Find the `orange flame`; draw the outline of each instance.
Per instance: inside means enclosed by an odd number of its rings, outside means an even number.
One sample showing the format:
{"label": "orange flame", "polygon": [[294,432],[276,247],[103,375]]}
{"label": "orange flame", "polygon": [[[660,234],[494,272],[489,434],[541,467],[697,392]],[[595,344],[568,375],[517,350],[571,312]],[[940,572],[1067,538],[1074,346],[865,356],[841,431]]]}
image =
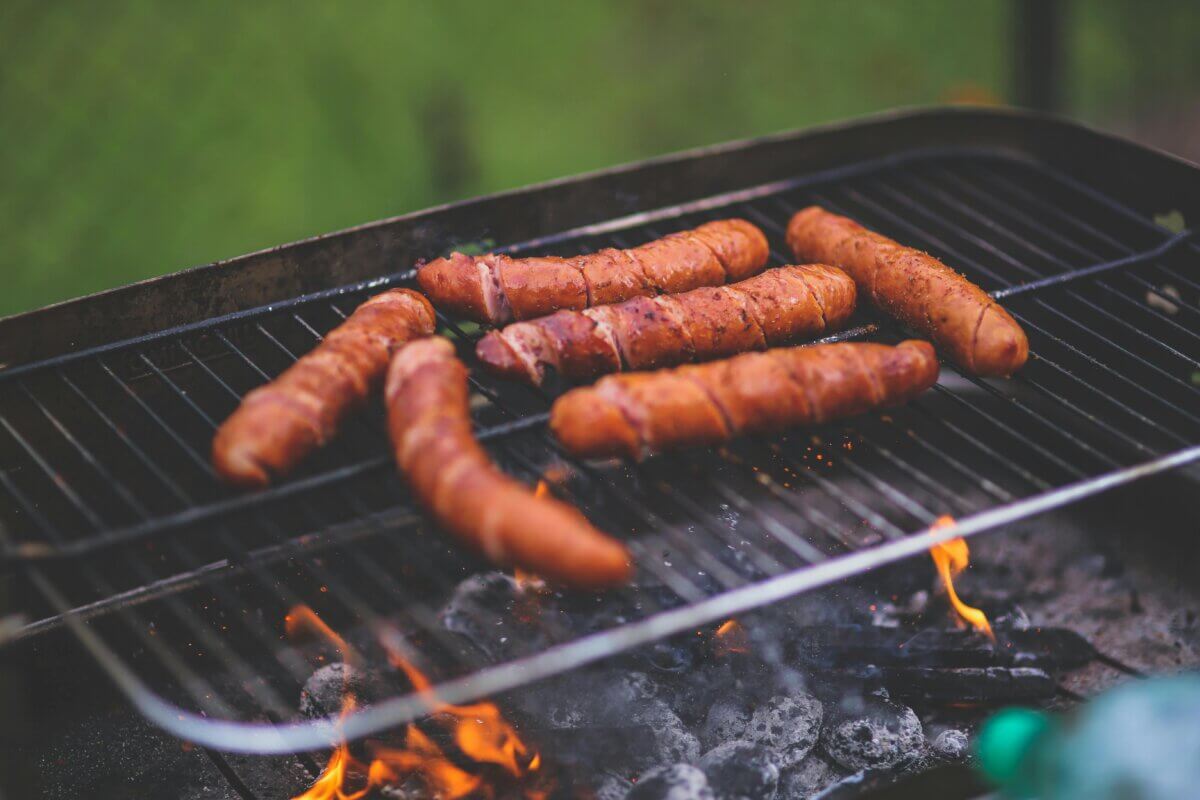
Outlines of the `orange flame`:
{"label": "orange flame", "polygon": [[714,636],[714,654],[719,657],[732,653],[745,653],[749,651],[749,641],[745,629],[734,619],[729,619],[722,623],[717,629]]}
{"label": "orange flame", "polygon": [[305,605],[297,605],[291,609],[285,617],[285,631],[289,637],[294,638],[300,636],[302,632],[322,637],[329,641],[338,651],[342,658],[348,662],[356,659],[356,654],[347,644],[343,638],[339,635],[309,607]]}
{"label": "orange flame", "polygon": [[[977,630],[984,634],[994,643],[996,639],[986,615],[982,610],[966,604],[959,598],[952,579],[965,570],[969,564],[969,550],[966,539],[959,537],[934,545],[929,551],[944,585],[950,602],[961,618]],[[950,515],[943,515],[937,519],[931,527],[930,531],[956,526],[955,520]]]}
{"label": "orange flame", "polygon": [[547,481],[543,479],[539,480],[534,491],[534,498],[544,498],[549,492]]}
{"label": "orange flame", "polygon": [[[437,744],[417,726],[408,724],[403,747],[372,745],[372,760],[369,765],[355,759],[344,741],[335,747],[325,768],[310,788],[292,800],[362,800],[376,788],[398,783],[408,776],[418,776],[431,796],[452,800],[474,794],[490,797],[494,793],[483,779],[452,762]],[[514,777],[520,778],[539,769],[541,762],[539,753],[532,754],[494,704],[486,702],[465,706],[453,706],[430,699],[433,708],[452,719],[455,742],[462,754],[478,763],[496,764]],[[326,638],[344,655],[351,652],[344,640],[307,606],[296,606],[285,618],[285,627],[290,636],[302,630],[318,633]],[[422,672],[385,643],[391,663],[405,673],[416,692],[432,695],[432,684]],[[344,696],[341,717],[345,717],[357,706],[354,696],[348,692]],[[525,794],[531,800],[545,796],[542,791],[530,789]],[[366,785],[356,790],[348,788],[348,783],[364,780]]]}

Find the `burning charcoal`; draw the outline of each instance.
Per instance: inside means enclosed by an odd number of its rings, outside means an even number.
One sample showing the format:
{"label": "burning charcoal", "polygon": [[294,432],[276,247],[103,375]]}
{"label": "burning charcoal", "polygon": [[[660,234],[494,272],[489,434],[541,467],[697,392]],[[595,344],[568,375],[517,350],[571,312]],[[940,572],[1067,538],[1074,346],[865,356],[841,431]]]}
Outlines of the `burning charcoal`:
{"label": "burning charcoal", "polygon": [[743,738],[772,749],[779,756],[779,769],[786,769],[798,764],[808,755],[817,741],[821,728],[823,713],[822,703],[808,693],[799,693],[791,696],[777,696],[755,709]]}
{"label": "burning charcoal", "polygon": [[938,734],[931,744],[932,752],[945,760],[958,761],[965,757],[968,751],[969,743],[967,733],[957,729],[948,729]]}
{"label": "burning charcoal", "polygon": [[655,699],[633,707],[630,720],[633,724],[647,727],[654,732],[656,745],[653,752],[645,754],[654,766],[679,762],[694,762],[699,758],[701,751],[700,742],[686,727],[666,702]]}
{"label": "burning charcoal", "polygon": [[806,800],[844,777],[845,773],[820,754],[813,752],[798,765],[782,774],[780,782],[777,800]]}
{"label": "burning charcoal", "polygon": [[312,674],[301,690],[299,709],[304,716],[314,719],[336,715],[341,709],[346,695],[352,695],[360,707],[368,706],[387,693],[381,677],[372,670],[352,667],[342,662],[334,662],[321,667]]}
{"label": "burning charcoal", "polygon": [[651,770],[642,776],[627,795],[625,800],[714,800],[714,794],[705,772],[688,764],[676,764]]}
{"label": "burning charcoal", "polygon": [[718,800],[771,800],[776,794],[780,773],[777,754],[769,749],[747,741],[731,741],[716,747],[704,755],[699,765],[704,772]]}
{"label": "burning charcoal", "polygon": [[867,767],[888,768],[922,755],[924,744],[923,727],[912,709],[878,697],[868,696],[859,698],[850,698],[837,705],[826,704],[826,726],[821,737],[824,751],[837,763],[850,770],[860,770]]}

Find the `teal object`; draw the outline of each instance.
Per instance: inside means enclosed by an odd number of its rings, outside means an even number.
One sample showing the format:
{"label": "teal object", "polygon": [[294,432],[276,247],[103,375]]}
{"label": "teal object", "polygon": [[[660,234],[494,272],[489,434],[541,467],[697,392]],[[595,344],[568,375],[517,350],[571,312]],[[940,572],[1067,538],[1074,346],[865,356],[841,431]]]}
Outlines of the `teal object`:
{"label": "teal object", "polygon": [[1103,695],[1063,718],[1025,709],[1005,709],[988,720],[975,742],[980,771],[1008,798],[1038,798],[1042,800],[1184,800],[1200,797],[1200,675],[1193,674],[1128,683]]}

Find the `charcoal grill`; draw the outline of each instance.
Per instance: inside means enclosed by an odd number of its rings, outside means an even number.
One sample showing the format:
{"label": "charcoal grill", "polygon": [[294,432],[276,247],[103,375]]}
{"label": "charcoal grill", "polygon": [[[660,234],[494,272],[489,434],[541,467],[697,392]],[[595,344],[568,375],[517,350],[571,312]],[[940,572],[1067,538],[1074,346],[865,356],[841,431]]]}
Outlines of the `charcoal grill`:
{"label": "charcoal grill", "polygon": [[[262,753],[314,750],[330,743],[330,725],[294,721],[295,698],[314,665],[282,633],[282,618],[295,604],[308,603],[336,629],[367,628],[434,674],[438,698],[455,703],[493,694],[921,553],[938,540],[980,533],[1200,459],[1200,247],[1189,228],[1170,230],[1154,221],[1162,211],[1200,219],[1200,171],[1191,165],[1066,122],[1013,112],[966,109],[908,112],[848,125],[713,148],[404,216],[0,321],[0,560],[27,622],[8,638],[14,648],[65,625],[143,714],[179,737],[218,749]],[[794,211],[814,201],[946,260],[1002,300],[1030,335],[1032,360],[1013,381],[981,380],[944,365],[939,385],[909,406],[838,425],[655,458],[641,465],[576,463],[555,445],[544,427],[550,394],[472,373],[479,436],[508,471],[529,483],[552,474],[554,490],[580,506],[601,528],[627,539],[639,567],[638,586],[594,601],[633,610],[588,636],[553,630],[538,651],[498,660],[447,634],[436,618],[437,603],[482,564],[446,541],[418,512],[393,470],[379,407],[371,408],[295,476],[257,495],[234,494],[218,484],[206,460],[212,432],[245,392],[283,370],[371,293],[412,282],[411,263],[460,247],[571,255],[607,246],[627,247],[722,216],[743,216],[763,228],[772,243],[772,264],[787,263],[782,229]],[[353,739],[414,719],[430,709],[430,697],[413,693],[393,697],[344,718],[339,731]],[[865,309],[837,339],[896,341],[905,333]],[[477,327],[438,317],[470,364]],[[957,526],[929,530],[946,513]]]}

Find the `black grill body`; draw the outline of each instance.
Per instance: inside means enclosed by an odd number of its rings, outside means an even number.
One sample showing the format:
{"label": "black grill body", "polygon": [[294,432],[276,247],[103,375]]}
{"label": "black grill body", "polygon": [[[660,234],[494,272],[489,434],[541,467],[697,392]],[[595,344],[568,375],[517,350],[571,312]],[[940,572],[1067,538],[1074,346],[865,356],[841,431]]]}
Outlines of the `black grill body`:
{"label": "black grill body", "polygon": [[[974,535],[1200,459],[1200,246],[1187,229],[1165,229],[1154,215],[1176,210],[1188,222],[1200,218],[1200,171],[1169,157],[1063,122],[1002,111],[919,112],[700,151],[398,218],[0,321],[0,352],[10,366],[0,374],[0,558],[28,621],[9,638],[15,648],[66,625],[144,714],[181,737],[215,748],[261,753],[311,750],[329,742],[330,728],[294,721],[294,700],[313,665],[281,632],[284,615],[297,604],[309,604],[337,629],[371,631],[364,657],[383,661],[383,644],[401,648],[430,672],[449,703],[490,695],[924,552],[939,537]],[[235,494],[219,484],[207,462],[211,435],[244,393],[279,373],[373,292],[412,282],[412,263],[468,244],[515,254],[575,254],[609,246],[627,247],[722,216],[744,216],[769,234],[773,265],[788,263],[782,230],[792,212],[815,202],[942,259],[1000,298],[1031,337],[1031,363],[1012,381],[976,379],[945,365],[937,387],[905,408],[771,439],[742,439],[725,448],[663,455],[641,465],[577,463],[557,447],[544,426],[554,392],[506,384],[473,370],[478,432],[502,467],[531,484],[545,475],[603,529],[627,539],[640,568],[636,587],[594,600],[615,611],[587,636],[565,625],[541,630],[537,646],[506,653],[474,651],[440,625],[438,607],[481,563],[460,551],[423,518],[394,473],[378,404],[348,424],[340,439],[288,480],[256,495]],[[345,736],[361,737],[415,718],[429,709],[427,697],[401,692],[343,720]],[[895,342],[906,334],[864,308],[839,339]],[[470,365],[478,327],[442,316],[438,323]],[[927,533],[947,513],[958,527]]]}

